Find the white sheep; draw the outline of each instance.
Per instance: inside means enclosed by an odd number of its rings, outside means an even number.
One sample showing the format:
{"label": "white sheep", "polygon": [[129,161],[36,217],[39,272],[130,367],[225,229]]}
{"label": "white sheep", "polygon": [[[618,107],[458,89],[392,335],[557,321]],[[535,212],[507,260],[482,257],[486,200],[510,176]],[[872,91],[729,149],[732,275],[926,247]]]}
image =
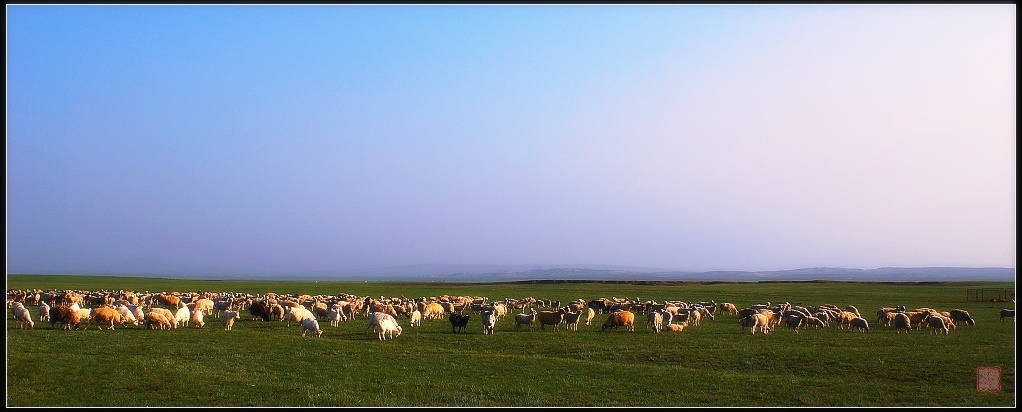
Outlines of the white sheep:
{"label": "white sheep", "polygon": [[198,328],[204,328],[204,311],[201,309],[197,309],[191,312],[191,318],[190,320],[193,325]]}
{"label": "white sheep", "polygon": [[396,319],[392,316],[385,314],[390,317],[382,318],[378,325],[379,329],[378,336],[380,340],[385,340],[388,336],[393,339],[402,333],[402,327],[398,324]]}
{"label": "white sheep", "polygon": [[409,316],[409,326],[414,327],[421,326],[422,314],[419,310],[413,310]]}
{"label": "white sheep", "polygon": [[139,322],[137,316],[136,318],[132,312],[125,305],[121,304],[114,307],[121,316],[125,324],[130,322],[133,326],[137,326]]}
{"label": "white sheep", "polygon": [[189,323],[191,316],[191,312],[189,308],[184,304],[180,304],[176,312],[174,317],[175,323],[179,326],[187,327]]}
{"label": "white sheep", "polygon": [[34,328],[34,322],[31,320],[30,311],[25,308],[21,302],[12,302],[12,310],[17,323],[18,323],[20,329],[24,328],[25,325],[28,325],[29,330]]}
{"label": "white sheep", "polygon": [[339,307],[335,305],[328,313],[326,318],[329,322],[330,326],[338,327],[344,316],[341,312]]}
{"label": "white sheep", "polygon": [[239,318],[240,314],[238,311],[228,310],[222,312],[221,318],[221,322],[225,329],[226,332],[232,330],[234,322]]}
{"label": "white sheep", "polygon": [[308,331],[312,331],[315,337],[321,337],[323,331],[320,327],[318,321],[314,318],[305,318],[302,322],[302,336],[304,337]]}
{"label": "white sheep", "polygon": [[287,316],[287,326],[290,327],[291,322],[296,322],[294,323],[300,324],[305,320],[303,319],[311,318],[315,319],[314,314],[303,306],[295,306],[291,307],[286,307],[289,308]]}
{"label": "white sheep", "polygon": [[44,301],[40,301],[38,308],[39,318],[41,322],[49,321],[49,316],[50,306]]}

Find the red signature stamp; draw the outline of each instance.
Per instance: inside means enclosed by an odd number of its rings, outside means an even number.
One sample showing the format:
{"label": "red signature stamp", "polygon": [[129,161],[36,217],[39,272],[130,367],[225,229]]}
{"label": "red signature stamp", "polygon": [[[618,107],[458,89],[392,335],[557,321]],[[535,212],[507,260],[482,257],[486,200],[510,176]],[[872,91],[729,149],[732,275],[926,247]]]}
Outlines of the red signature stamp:
{"label": "red signature stamp", "polygon": [[1000,377],[1000,366],[982,366],[977,368],[977,391],[984,392],[998,392],[1001,390]]}

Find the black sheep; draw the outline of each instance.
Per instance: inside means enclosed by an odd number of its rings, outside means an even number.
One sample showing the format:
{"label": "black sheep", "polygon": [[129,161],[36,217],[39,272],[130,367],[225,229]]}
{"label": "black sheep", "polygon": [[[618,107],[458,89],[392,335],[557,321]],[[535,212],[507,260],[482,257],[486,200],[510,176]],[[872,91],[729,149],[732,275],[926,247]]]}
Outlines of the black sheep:
{"label": "black sheep", "polygon": [[463,332],[465,332],[468,323],[471,315],[464,315],[456,313],[451,313],[449,320],[452,325],[452,332],[457,333],[459,329]]}

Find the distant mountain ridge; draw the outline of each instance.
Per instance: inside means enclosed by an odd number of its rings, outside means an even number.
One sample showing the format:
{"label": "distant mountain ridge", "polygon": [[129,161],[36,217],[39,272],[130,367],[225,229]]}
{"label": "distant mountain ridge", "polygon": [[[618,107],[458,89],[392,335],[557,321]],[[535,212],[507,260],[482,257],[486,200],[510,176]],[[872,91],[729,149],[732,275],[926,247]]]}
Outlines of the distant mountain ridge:
{"label": "distant mountain ridge", "polygon": [[559,267],[555,265],[405,265],[400,266],[366,269],[362,270],[285,274],[235,273],[204,271],[152,274],[126,273],[99,273],[95,274],[163,277],[197,279],[305,280],[378,281],[469,282],[505,282],[539,280],[588,280],[605,281],[609,280],[682,281],[717,281],[740,282],[775,281],[808,281],[812,280],[890,282],[951,281],[992,281],[1015,282],[1015,268],[987,267],[972,268],[966,267],[887,267],[871,269],[820,267],[770,271],[681,271],[639,267],[602,265],[567,265]]}

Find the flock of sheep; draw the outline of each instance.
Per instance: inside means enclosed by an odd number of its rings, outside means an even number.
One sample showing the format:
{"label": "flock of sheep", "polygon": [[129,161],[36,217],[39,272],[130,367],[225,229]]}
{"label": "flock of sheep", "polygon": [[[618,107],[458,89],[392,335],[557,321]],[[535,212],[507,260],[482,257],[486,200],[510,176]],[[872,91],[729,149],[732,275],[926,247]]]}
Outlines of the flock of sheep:
{"label": "flock of sheep", "polygon": [[[835,324],[837,328],[866,332],[870,330],[869,322],[851,305],[841,309],[834,305],[804,307],[788,303],[774,304],[758,304],[739,310],[733,303],[668,301],[664,302],[632,300],[616,297],[562,302],[546,299],[525,298],[491,301],[487,298],[462,296],[376,298],[344,294],[333,296],[221,293],[157,293],[121,291],[76,291],[8,290],[7,305],[12,311],[19,329],[35,327],[29,307],[37,307],[38,319],[67,330],[96,326],[99,330],[131,325],[157,330],[166,330],[190,326],[204,328],[206,314],[215,317],[227,332],[247,311],[252,320],[269,321],[274,320],[301,325],[301,335],[322,336],[321,319],[333,327],[358,315],[368,319],[367,331],[374,331],[380,341],[401,336],[403,329],[397,319],[404,317],[408,327],[420,326],[423,319],[446,319],[451,323],[452,333],[465,332],[473,314],[478,314],[484,334],[493,334],[497,322],[511,314],[516,330],[523,326],[533,331],[537,323],[543,331],[548,325],[556,332],[563,324],[568,331],[577,331],[580,322],[590,326],[597,313],[608,314],[600,331],[621,327],[634,332],[636,314],[646,317],[645,325],[655,333],[664,331],[681,332],[687,327],[698,326],[702,320],[725,314],[735,316],[743,331],[766,333],[783,326],[798,332],[807,328],[825,328]],[[975,321],[967,310],[957,309],[944,312],[929,308],[908,309],[901,306],[877,309],[876,324],[895,328],[898,334],[929,327],[932,333],[947,333],[959,325],[975,325]],[[1000,317],[1014,319],[1014,309],[1003,309]]]}

